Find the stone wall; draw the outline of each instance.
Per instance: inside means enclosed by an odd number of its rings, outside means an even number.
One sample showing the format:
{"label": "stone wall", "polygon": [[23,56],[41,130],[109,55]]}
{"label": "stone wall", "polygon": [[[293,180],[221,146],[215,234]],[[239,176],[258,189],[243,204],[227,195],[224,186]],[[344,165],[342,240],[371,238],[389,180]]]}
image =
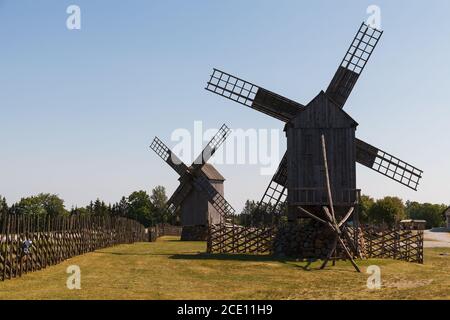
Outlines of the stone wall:
{"label": "stone wall", "polygon": [[208,227],[204,225],[199,225],[197,226],[183,226],[182,231],[181,237],[181,241],[206,241],[208,237]]}
{"label": "stone wall", "polygon": [[[308,219],[301,219],[297,222],[291,222],[287,224],[279,226],[274,242],[274,255],[281,257],[289,257],[303,259],[325,259],[332,248],[335,237],[334,232],[328,227],[314,220]],[[342,251],[338,250],[338,255],[342,255]]]}

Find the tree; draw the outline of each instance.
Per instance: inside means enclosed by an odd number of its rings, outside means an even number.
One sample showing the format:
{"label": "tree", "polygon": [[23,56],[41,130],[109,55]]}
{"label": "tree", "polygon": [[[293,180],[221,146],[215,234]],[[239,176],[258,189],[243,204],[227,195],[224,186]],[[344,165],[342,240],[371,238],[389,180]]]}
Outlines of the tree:
{"label": "tree", "polygon": [[375,203],[374,199],[367,195],[362,195],[360,200],[359,207],[359,217],[360,223],[366,224],[369,223],[369,219],[370,211],[373,206]]}
{"label": "tree", "polygon": [[82,208],[74,207],[76,208],[72,208],[70,212],[71,215],[85,216],[89,216],[89,212],[88,212],[87,208]]}
{"label": "tree", "polygon": [[121,202],[116,203],[112,206],[111,213],[113,216],[126,217],[128,216],[128,208],[129,206],[128,201],[126,197],[122,197],[120,201]]}
{"label": "tree", "polygon": [[49,215],[47,216],[55,217],[69,214],[66,210],[64,205],[64,201],[56,195],[49,194],[45,194],[41,193],[36,196],[26,197],[28,198],[22,198],[18,203],[14,205],[14,212],[21,214],[34,215],[38,215],[43,217]]}
{"label": "tree", "polygon": [[271,204],[267,204],[264,208],[259,208],[259,203],[255,201],[251,200],[247,200],[241,213],[238,217],[238,223],[245,226],[256,225],[278,224],[286,221],[287,211],[287,207],[285,203],[281,202],[275,207]]}
{"label": "tree", "polygon": [[152,191],[151,197],[151,201],[153,205],[155,217],[158,223],[167,223],[176,224],[176,215],[172,215],[167,209],[167,203],[168,199],[166,193],[165,187],[161,186],[156,186]]}
{"label": "tree", "polygon": [[385,197],[385,198],[377,200],[370,209],[369,214],[369,222],[381,225],[386,225],[391,227],[406,217],[405,208],[403,202],[400,198],[396,197]]}
{"label": "tree", "polygon": [[134,219],[138,221],[142,224],[147,227],[156,223],[156,220],[153,214],[153,206],[149,195],[144,191],[133,192],[128,198],[127,213],[129,218]]}
{"label": "tree", "polygon": [[442,205],[437,204],[412,202],[408,201],[406,204],[406,213],[408,218],[416,220],[425,220],[427,223],[425,228],[431,229],[435,227],[441,227],[445,226],[445,221],[443,213],[448,207],[448,206],[441,204]]}
{"label": "tree", "polygon": [[95,216],[104,217],[109,215],[110,211],[108,206],[106,205],[104,201],[100,201],[100,199],[98,199],[94,202],[93,207],[93,213]]}
{"label": "tree", "polygon": [[8,211],[8,206],[6,200],[6,198],[1,196],[0,194],[0,214],[2,214]]}
{"label": "tree", "polygon": [[251,200],[247,200],[245,203],[244,207],[241,212],[238,218],[238,223],[245,226],[249,226],[253,223],[252,222],[255,217],[256,210],[257,208],[257,204],[255,201]]}

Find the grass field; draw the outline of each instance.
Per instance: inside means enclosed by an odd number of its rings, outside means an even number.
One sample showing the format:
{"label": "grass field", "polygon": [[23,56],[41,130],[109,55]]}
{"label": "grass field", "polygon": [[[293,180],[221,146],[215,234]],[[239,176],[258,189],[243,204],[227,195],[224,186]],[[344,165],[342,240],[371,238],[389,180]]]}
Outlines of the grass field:
{"label": "grass field", "polygon": [[[388,260],[359,261],[363,273],[357,274],[349,263],[341,262],[324,270],[317,270],[318,263],[312,265],[310,270],[306,270],[304,262],[277,260],[267,257],[243,256],[209,256],[204,253],[206,244],[201,242],[181,242],[167,236],[154,243],[140,243],[132,245],[125,245],[103,250],[73,258],[59,265],[12,280],[0,283],[0,299],[450,299],[450,248],[426,249],[425,264],[420,265]],[[368,265],[377,265],[381,267],[383,286],[378,290],[370,290],[365,286],[368,276],[365,272]],[[67,290],[66,285],[67,275],[66,268],[70,265],[78,265],[81,269],[81,290]]]}

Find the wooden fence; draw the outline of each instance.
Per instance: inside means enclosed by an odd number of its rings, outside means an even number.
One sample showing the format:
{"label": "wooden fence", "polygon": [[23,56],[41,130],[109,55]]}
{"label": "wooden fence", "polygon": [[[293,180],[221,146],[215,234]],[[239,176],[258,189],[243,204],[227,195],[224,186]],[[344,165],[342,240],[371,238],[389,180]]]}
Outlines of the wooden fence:
{"label": "wooden fence", "polygon": [[156,241],[159,237],[166,236],[181,236],[182,231],[182,227],[180,226],[175,226],[167,224],[159,224],[155,226],[148,228],[149,238],[150,241],[152,242]]}
{"label": "wooden fence", "polygon": [[273,242],[276,228],[273,227],[263,228],[245,227],[231,224],[219,224],[215,225],[210,225],[207,244],[207,253],[236,253],[259,254],[272,254]]}
{"label": "wooden fence", "polygon": [[368,258],[382,258],[399,260],[416,263],[423,263],[424,259],[423,252],[423,243],[424,239],[423,235],[423,231],[406,230],[398,229],[377,230],[371,227],[367,227],[363,229],[364,254]]}
{"label": "wooden fence", "polygon": [[[423,232],[419,231],[395,229],[377,230],[372,227],[359,228],[357,233],[352,228],[348,227],[349,236],[354,237],[354,243],[357,243],[357,250],[361,257],[366,258],[378,258],[399,260],[416,263],[423,263]],[[276,234],[282,230],[275,227],[260,228],[246,227],[230,224],[219,224],[210,226],[207,244],[207,253],[238,253],[261,254],[273,254],[274,250],[274,241]]]}
{"label": "wooden fence", "polygon": [[37,216],[5,214],[0,217],[0,281],[21,276],[26,273],[36,271],[61,262],[69,258],[99,249],[116,245],[144,241],[149,241],[143,226],[134,220],[118,217],[92,217],[72,216],[68,217],[44,218]]}

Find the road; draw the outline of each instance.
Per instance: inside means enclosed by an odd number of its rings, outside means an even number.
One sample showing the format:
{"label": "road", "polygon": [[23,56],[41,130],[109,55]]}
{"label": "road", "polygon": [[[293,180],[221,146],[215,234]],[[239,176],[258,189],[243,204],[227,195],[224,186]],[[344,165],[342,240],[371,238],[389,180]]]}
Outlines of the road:
{"label": "road", "polygon": [[431,230],[426,230],[424,233],[424,247],[427,248],[439,248],[450,247],[450,232],[445,230],[446,229],[435,229]]}

